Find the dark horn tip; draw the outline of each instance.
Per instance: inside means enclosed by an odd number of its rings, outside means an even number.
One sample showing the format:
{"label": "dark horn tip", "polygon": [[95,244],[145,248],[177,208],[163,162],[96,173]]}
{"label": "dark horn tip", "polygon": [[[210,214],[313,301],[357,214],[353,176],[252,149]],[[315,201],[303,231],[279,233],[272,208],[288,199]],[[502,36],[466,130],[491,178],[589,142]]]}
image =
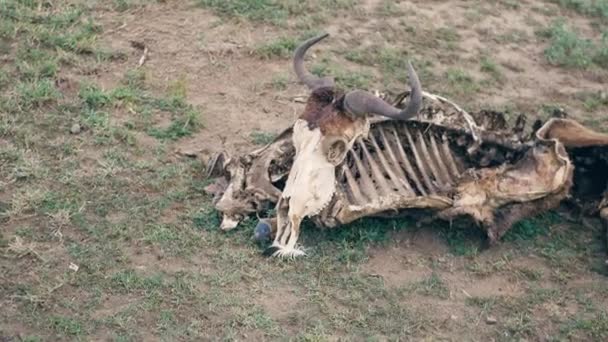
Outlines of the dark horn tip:
{"label": "dark horn tip", "polygon": [[407,62],[408,66],[408,72],[409,82],[412,87],[420,88],[420,83],[419,78],[410,60]]}
{"label": "dark horn tip", "polygon": [[303,45],[308,45],[309,47],[328,37],[329,35],[329,33],[325,33],[325,32],[318,35],[307,40]]}
{"label": "dark horn tip", "polygon": [[300,46],[302,48],[307,48],[311,46],[328,37],[329,35],[329,33],[324,32],[316,36],[310,38],[304,41]]}
{"label": "dark horn tip", "polygon": [[320,78],[310,73],[304,66],[304,57],[307,50],[314,45],[323,39],[329,36],[329,33],[325,32],[315,37],[309,38],[298,46],[295,50],[293,60],[293,65],[299,80],[313,90],[320,87],[333,86],[333,81],[326,78]]}
{"label": "dark horn tip", "polygon": [[409,82],[411,89],[412,95],[416,96],[421,102],[422,98],[422,89],[419,78],[411,62],[409,60],[408,62],[408,74]]}

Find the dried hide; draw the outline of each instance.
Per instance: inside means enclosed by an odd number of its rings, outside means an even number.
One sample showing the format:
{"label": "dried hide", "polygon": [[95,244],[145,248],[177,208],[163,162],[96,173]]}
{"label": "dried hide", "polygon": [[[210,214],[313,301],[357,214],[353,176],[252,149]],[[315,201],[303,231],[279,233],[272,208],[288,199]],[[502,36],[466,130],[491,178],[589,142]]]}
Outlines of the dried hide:
{"label": "dried hide", "polygon": [[[248,214],[262,212],[275,206],[276,218],[265,221],[275,236],[269,253],[280,256],[295,256],[305,254],[297,245],[302,220],[308,217],[320,227],[334,227],[347,224],[363,217],[399,215],[422,209],[446,221],[461,216],[470,217],[486,231],[491,244],[496,243],[515,222],[555,207],[571,194],[575,175],[575,163],[583,163],[578,172],[582,184],[574,187],[574,193],[586,203],[596,203],[596,213],[606,206],[600,203],[607,179],[605,151],[608,144],[608,136],[590,130],[571,120],[556,117],[543,124],[537,121],[532,132],[525,135],[526,117],[520,114],[512,128],[501,113],[484,111],[471,115],[455,104],[439,96],[423,92],[417,75],[412,65],[408,63],[408,74],[411,90],[402,94],[392,104],[369,92],[357,89],[345,92],[337,88],[330,77],[320,78],[307,71],[303,64],[306,51],[328,35],[324,34],[305,41],[295,50],[294,69],[298,77],[311,91],[305,108],[291,129],[286,130],[270,144],[243,157],[232,159],[221,153],[209,163],[209,173],[219,177],[206,190],[214,195],[214,205],[223,215],[221,229],[232,229]],[[591,181],[591,186],[583,186],[585,181]]]}
{"label": "dried hide", "polygon": [[215,178],[214,182],[205,188],[206,192],[214,196],[212,202],[216,210],[222,213],[221,230],[229,230],[235,228],[242,219],[251,214],[265,211],[274,206],[277,202],[282,191],[276,184],[284,180],[291,170],[295,149],[292,142],[292,127],[283,132],[269,144],[244,156],[233,158],[229,157],[223,152],[217,154],[210,159],[207,165],[207,178]]}
{"label": "dried hide", "polygon": [[[521,219],[556,206],[568,195],[572,181],[573,167],[563,146],[557,141],[538,134],[535,141],[528,144],[521,141],[519,135],[507,130],[490,132],[475,123],[468,124],[475,129],[462,128],[453,121],[448,125],[440,125],[430,120],[402,121],[385,120],[372,124],[369,136],[358,138],[345,161],[336,168],[337,186],[331,203],[318,215],[311,217],[320,226],[333,227],[349,223],[362,217],[394,214],[398,215],[409,209],[423,209],[436,212],[437,217],[450,220],[462,215],[469,215],[486,230],[491,243],[495,243],[514,223]],[[458,117],[469,116],[465,112],[454,106]]]}
{"label": "dried hide", "polygon": [[[555,207],[570,194],[595,208],[608,222],[608,196],[602,197],[603,193],[589,193],[589,188],[597,189],[597,183],[606,188],[608,164],[608,136],[596,133],[569,119],[551,119],[530,135],[524,134],[525,116],[520,116],[513,128],[508,127],[501,113],[482,111],[471,116],[449,100],[424,92],[424,105],[417,120],[399,121],[376,118],[371,121],[368,134],[356,139],[343,162],[337,166],[327,165],[321,173],[332,172],[336,181],[305,189],[319,194],[321,208],[313,208],[312,220],[320,227],[336,227],[367,216],[401,215],[409,209],[427,209],[435,212],[438,218],[449,220],[461,215],[470,216],[486,230],[491,243],[495,243],[517,221]],[[245,156],[212,164],[218,177],[210,190],[215,196],[215,208],[224,215],[222,229],[231,229],[247,215],[264,212],[278,203],[288,175],[294,164],[293,129],[289,128],[271,143]],[[317,178],[305,166],[296,171],[310,178]],[[409,93],[403,93],[395,102],[401,108]],[[305,160],[303,165],[321,165],[326,161]],[[582,183],[590,180],[591,184],[586,187]],[[600,176],[589,177],[589,171]]]}

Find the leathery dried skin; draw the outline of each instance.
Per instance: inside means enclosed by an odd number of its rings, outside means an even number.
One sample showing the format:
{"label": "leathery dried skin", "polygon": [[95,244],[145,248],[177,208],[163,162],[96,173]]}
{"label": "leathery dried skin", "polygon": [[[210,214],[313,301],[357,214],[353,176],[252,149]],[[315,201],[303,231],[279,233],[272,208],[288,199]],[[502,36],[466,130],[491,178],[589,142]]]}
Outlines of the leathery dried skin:
{"label": "leathery dried skin", "polygon": [[[588,130],[575,122],[561,119],[548,122],[538,130],[538,136],[533,140],[519,142],[510,140],[499,132],[488,132],[476,126],[475,132],[482,142],[475,153],[481,153],[484,158],[490,158],[491,167],[481,167],[474,162],[483,158],[468,153],[471,142],[480,142],[468,136],[466,130],[434,123],[429,126],[419,126],[420,122],[405,123],[388,120],[375,121],[369,138],[360,137],[347,153],[347,161],[335,166],[337,189],[329,205],[313,218],[320,226],[333,227],[367,216],[384,215],[388,212],[404,212],[411,208],[433,209],[440,218],[451,219],[458,215],[472,216],[486,229],[491,240],[495,241],[517,220],[554,207],[569,194],[572,181],[572,166],[564,148],[594,145],[608,146],[608,137]],[[241,198],[243,179],[254,180],[245,165],[234,164],[225,197]],[[252,213],[251,208],[234,201],[232,209],[228,204],[221,208],[224,214],[236,215]],[[243,196],[243,203],[250,203],[263,199]],[[487,136],[492,140],[490,145],[484,145],[483,141]],[[606,223],[608,214],[604,209],[601,213]],[[256,184],[245,184],[254,189]],[[245,167],[245,176],[239,169]],[[283,168],[289,170],[289,164]]]}

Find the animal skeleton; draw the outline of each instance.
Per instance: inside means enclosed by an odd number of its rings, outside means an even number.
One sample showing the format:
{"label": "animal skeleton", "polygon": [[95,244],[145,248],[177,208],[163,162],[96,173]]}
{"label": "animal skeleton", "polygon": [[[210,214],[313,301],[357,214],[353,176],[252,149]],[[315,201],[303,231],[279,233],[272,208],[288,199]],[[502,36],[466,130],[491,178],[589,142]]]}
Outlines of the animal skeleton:
{"label": "animal skeleton", "polygon": [[[313,76],[303,66],[304,54],[327,34],[307,40],[295,51],[294,68],[299,79],[311,89],[311,95],[302,114],[291,127],[280,134],[272,143],[245,156],[233,159],[221,152],[209,162],[209,176],[219,176],[207,190],[214,195],[214,205],[223,215],[221,229],[233,229],[246,215],[261,212],[275,204],[277,217],[271,220],[274,241],[270,251],[276,256],[295,256],[305,254],[297,245],[301,221],[308,216],[320,227],[336,227],[367,216],[398,215],[420,209],[433,212],[441,219],[450,220],[462,215],[470,216],[486,231],[491,244],[495,244],[513,224],[522,219],[555,207],[570,195],[584,193],[581,187],[572,186],[576,174],[586,179],[585,170],[595,172],[593,180],[605,188],[608,181],[608,136],[592,131],[569,119],[555,117],[542,125],[537,121],[534,133],[525,136],[525,116],[520,116],[514,127],[508,128],[501,113],[483,112],[471,115],[446,99],[423,91],[413,67],[408,65],[411,91],[403,93],[393,105],[370,93],[360,90],[344,93],[335,87],[332,79]],[[596,191],[591,191],[596,211],[601,210],[601,217],[608,221],[608,197]],[[575,172],[577,156],[588,165]],[[601,149],[590,158],[589,149]],[[569,153],[574,155],[574,164]]]}

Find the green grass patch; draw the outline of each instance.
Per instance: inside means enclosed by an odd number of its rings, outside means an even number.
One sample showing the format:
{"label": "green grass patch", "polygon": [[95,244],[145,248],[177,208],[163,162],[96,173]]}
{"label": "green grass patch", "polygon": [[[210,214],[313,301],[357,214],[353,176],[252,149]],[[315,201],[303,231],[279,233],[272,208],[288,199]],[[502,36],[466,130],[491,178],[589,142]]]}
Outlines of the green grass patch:
{"label": "green grass patch", "polygon": [[407,51],[391,47],[369,47],[362,49],[350,49],[345,52],[344,58],[355,63],[378,68],[382,74],[382,82],[386,85],[396,82],[401,85],[408,82],[407,73],[407,61],[411,61],[422,83],[428,82],[434,78],[431,70],[432,62],[415,58],[411,56]]}
{"label": "green grass patch", "polygon": [[83,102],[84,106],[90,110],[97,110],[102,108],[106,106],[112,102],[112,96],[102,91],[101,89],[94,85],[91,84],[82,86],[79,92],[79,97]]}
{"label": "green grass patch", "polygon": [[120,292],[132,292],[136,290],[144,291],[149,295],[155,291],[159,291],[166,286],[163,275],[161,274],[156,274],[149,276],[142,276],[132,270],[123,270],[112,275],[109,280],[111,287]]}
{"label": "green grass patch", "polygon": [[45,79],[40,81],[23,83],[18,84],[16,88],[18,99],[17,105],[23,110],[31,110],[40,108],[46,105],[53,104],[60,98],[60,93],[56,90],[52,81],[48,79]]}
{"label": "green grass patch", "polygon": [[473,226],[455,226],[451,227],[446,227],[442,229],[440,234],[443,236],[449,247],[451,252],[456,255],[465,256],[476,256],[479,252],[481,243],[485,237],[484,233],[480,228]]}
{"label": "green grass patch", "polygon": [[326,59],[318,63],[312,65],[311,69],[311,73],[321,77],[326,76],[334,77],[337,84],[344,89],[352,89],[357,88],[364,89],[368,89],[372,80],[372,74],[365,71],[348,71],[334,63],[330,62]]}
{"label": "green grass patch", "polygon": [[261,21],[271,23],[279,23],[287,19],[289,13],[289,9],[276,1],[270,0],[198,0],[199,5],[214,10],[217,14],[229,17],[241,17],[255,21]]}
{"label": "green grass patch", "polygon": [[604,107],[608,106],[608,93],[604,92],[581,92],[576,94],[576,98],[581,101],[585,109],[590,111],[594,111]]}
{"label": "green grass patch", "polygon": [[340,10],[352,10],[359,1],[357,0],[315,0],[309,1],[279,0],[198,0],[199,5],[212,10],[219,15],[232,18],[243,18],[248,20],[268,23],[278,25],[284,25],[289,17],[307,18],[311,17],[322,8],[325,12],[334,13]]}
{"label": "green grass patch", "polygon": [[[124,86],[120,86],[110,91],[104,91],[93,85],[84,85],[79,92],[79,96],[82,102],[82,106],[86,108],[84,115],[84,121],[91,126],[104,130],[109,129],[109,117],[108,110],[110,105],[135,108],[143,114],[139,119],[149,135],[161,140],[175,140],[191,135],[201,127],[200,112],[191,105],[186,102],[183,96],[186,91],[177,86],[169,90],[175,96],[164,98],[151,95],[144,89],[142,80],[137,76],[127,72],[124,82]],[[165,127],[151,127],[147,119],[157,113],[169,113],[172,119],[169,125]],[[120,134],[120,130],[114,129],[112,134]]]}
{"label": "green grass patch", "polygon": [[201,127],[199,111],[184,108],[190,107],[180,99],[174,99],[170,100],[175,107],[171,111],[175,114],[169,127],[163,128],[150,128],[147,133],[158,139],[176,140],[180,138],[192,135],[195,132]]}
{"label": "green grass patch", "polygon": [[160,2],[162,1],[156,0],[151,0],[153,1],[147,0],[112,0],[112,9],[116,10],[117,11],[122,12],[136,8],[150,3]]}
{"label": "green grass patch", "polygon": [[69,66],[68,60],[84,59],[89,63],[95,63],[94,59],[97,51],[93,46],[100,31],[100,27],[92,23],[84,7],[77,5],[60,4],[50,7],[36,1],[10,1],[0,2],[0,40],[2,44],[11,47],[3,52],[14,55],[15,63],[4,66],[0,77],[0,108],[10,114],[14,125],[36,119],[38,124],[55,124],[45,120],[52,119],[52,115],[46,114],[36,116],[43,108],[46,112],[58,104],[59,100],[66,100],[55,84],[57,74],[60,68]]}
{"label": "green grass patch", "polygon": [[264,44],[260,46],[255,49],[256,54],[257,54],[263,58],[267,58],[267,59],[275,57],[280,58],[287,58],[291,57],[293,52],[297,46],[299,42],[295,38],[291,37],[280,37],[276,39]]}
{"label": "green grass patch", "polygon": [[398,17],[403,16],[407,13],[397,5],[394,1],[388,0],[382,0],[376,5],[375,9],[375,13],[381,16],[386,17]]}
{"label": "green grass patch", "polygon": [[83,328],[83,323],[76,319],[68,317],[62,316],[54,316],[50,318],[50,323],[55,331],[62,334],[76,336],[82,335],[85,331],[84,326]]}
{"label": "green grass patch", "polygon": [[608,339],[608,313],[606,310],[602,310],[587,317],[578,317],[570,320],[562,326],[561,331],[566,337],[576,336],[575,332],[582,332],[589,336],[594,340],[604,340]]}
{"label": "green grass patch", "polygon": [[458,95],[465,95],[474,93],[480,90],[480,87],[476,80],[463,69],[456,69],[452,68],[447,70],[445,75],[447,82],[450,87],[449,91]]}
{"label": "green grass patch", "polygon": [[480,63],[480,70],[485,73],[489,74],[493,79],[497,81],[501,81],[504,77],[501,71],[499,66],[490,58],[486,56],[485,56],[481,58]]}
{"label": "green grass patch", "polygon": [[41,342],[45,341],[40,337],[36,336],[26,336],[22,338],[22,341],[25,342]]}
{"label": "green grass patch", "polygon": [[547,212],[535,217],[522,220],[516,223],[504,236],[504,240],[509,241],[533,240],[538,237],[547,235],[551,230],[551,226],[558,224],[561,220],[558,214],[554,212]]}
{"label": "green grass patch", "polygon": [[565,8],[573,10],[576,12],[587,16],[594,17],[608,18],[608,0],[551,0],[551,2],[556,3]]}
{"label": "green grass patch", "polygon": [[442,299],[448,299],[450,292],[449,288],[437,273],[432,273],[431,276],[414,284],[411,285],[410,288],[413,292],[426,296],[435,297]]}
{"label": "green grass patch", "polygon": [[254,144],[259,145],[266,145],[270,143],[275,139],[276,135],[271,133],[257,131],[251,133],[250,136]]}
{"label": "green grass patch", "polygon": [[201,210],[197,211],[192,217],[192,220],[195,228],[199,229],[208,230],[218,230],[221,223],[221,219],[219,213],[212,208],[208,206],[204,206]]}
{"label": "green grass patch", "polygon": [[273,76],[269,84],[273,89],[282,91],[287,89],[289,82],[289,78],[287,75],[283,74],[280,74]]}
{"label": "green grass patch", "polygon": [[[303,225],[302,244],[305,246],[314,246],[309,252],[311,256],[318,257],[329,257],[339,263],[348,265],[353,264],[357,264],[365,260],[367,256],[366,251],[367,247],[374,245],[383,246],[390,242],[391,233],[411,227],[411,222],[408,220],[384,219],[376,218],[364,218],[351,223],[345,226],[336,228],[320,230],[310,222],[306,220]],[[330,254],[326,251],[334,251]]]}
{"label": "green grass patch", "polygon": [[550,64],[563,67],[584,69],[594,65],[608,69],[608,31],[603,34],[601,39],[595,42],[589,39],[580,36],[578,32],[567,25],[564,19],[554,20],[548,28],[538,33],[549,40],[549,45],[544,51],[545,57]]}

